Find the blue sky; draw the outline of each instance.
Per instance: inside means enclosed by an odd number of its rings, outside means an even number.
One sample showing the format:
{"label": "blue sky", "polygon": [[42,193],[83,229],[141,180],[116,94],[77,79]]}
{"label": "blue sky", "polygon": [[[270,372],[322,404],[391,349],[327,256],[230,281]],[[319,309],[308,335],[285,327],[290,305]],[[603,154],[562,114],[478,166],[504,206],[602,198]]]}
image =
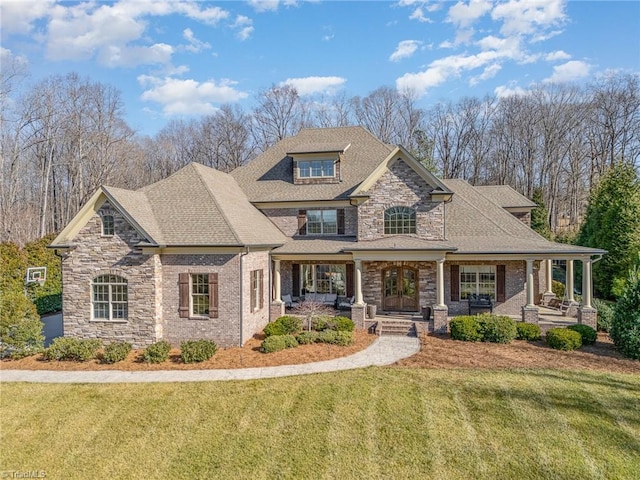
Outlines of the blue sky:
{"label": "blue sky", "polygon": [[406,0],[392,1],[311,1],[277,0],[237,2],[171,1],[60,2],[53,0],[0,0],[1,34],[0,60],[23,63],[31,75],[22,85],[29,85],[49,75],[75,72],[120,89],[130,125],[143,134],[154,134],[170,119],[213,113],[222,103],[238,104],[250,110],[257,94],[273,85],[291,84],[303,95],[320,99],[339,94],[365,96],[382,85],[413,92],[424,109],[441,100],[456,100],[465,96],[506,95],[524,91],[537,83],[555,81],[586,82],[609,71],[640,72],[640,2],[533,0],[447,2]]}

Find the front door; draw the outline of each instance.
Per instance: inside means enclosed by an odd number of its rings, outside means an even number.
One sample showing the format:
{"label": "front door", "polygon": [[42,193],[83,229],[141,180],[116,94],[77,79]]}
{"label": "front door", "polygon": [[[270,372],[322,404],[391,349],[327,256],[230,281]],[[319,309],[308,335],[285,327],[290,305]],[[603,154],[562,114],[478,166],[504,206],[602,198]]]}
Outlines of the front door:
{"label": "front door", "polygon": [[418,271],[409,267],[392,267],[383,271],[383,309],[389,311],[419,311],[418,295],[419,291],[418,284]]}

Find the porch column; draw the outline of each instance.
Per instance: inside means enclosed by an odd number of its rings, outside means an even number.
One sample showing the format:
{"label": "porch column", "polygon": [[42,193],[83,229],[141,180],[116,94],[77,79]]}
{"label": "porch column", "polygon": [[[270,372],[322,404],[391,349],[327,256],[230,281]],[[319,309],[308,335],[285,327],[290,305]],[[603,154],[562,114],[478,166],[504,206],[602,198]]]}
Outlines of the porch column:
{"label": "porch column", "polygon": [[438,307],[445,307],[444,298],[444,258],[436,261],[437,265],[436,274],[436,298]]}
{"label": "porch column", "polygon": [[534,265],[534,259],[527,259],[526,262],[526,308],[535,307],[534,298],[534,273],[533,269]]}
{"label": "porch column", "polygon": [[590,257],[582,260],[583,266],[583,285],[582,290],[583,304],[583,308],[591,308],[592,296],[592,261]]}
{"label": "porch column", "polygon": [[566,260],[566,286],[565,290],[566,292],[568,302],[575,302],[574,295],[574,262],[571,258],[571,260]]}
{"label": "porch column", "polygon": [[552,261],[551,259],[546,259],[545,262],[546,285],[546,294],[553,294],[552,285],[553,278],[552,274],[553,270]]}
{"label": "porch column", "polygon": [[281,271],[280,260],[274,260],[274,286],[275,290],[274,294],[275,298],[273,299],[277,302],[282,302],[281,293]]}
{"label": "porch column", "polygon": [[354,303],[358,305],[364,305],[363,299],[362,286],[362,261],[356,258],[355,263],[355,299]]}

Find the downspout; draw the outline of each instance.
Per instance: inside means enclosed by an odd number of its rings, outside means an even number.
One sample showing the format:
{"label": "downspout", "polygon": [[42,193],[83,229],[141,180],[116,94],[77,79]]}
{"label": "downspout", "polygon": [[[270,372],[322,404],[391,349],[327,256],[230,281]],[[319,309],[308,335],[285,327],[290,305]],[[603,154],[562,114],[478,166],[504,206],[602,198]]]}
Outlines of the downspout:
{"label": "downspout", "polygon": [[[59,253],[58,249],[54,249],[54,254],[60,258],[60,264],[61,286],[64,290],[64,275],[63,260],[69,256],[69,251],[64,251],[63,253]],[[61,300],[62,324],[62,334],[64,337],[64,296],[61,290]]]}
{"label": "downspout", "polygon": [[239,284],[240,286],[240,290],[239,294],[240,300],[240,336],[239,334],[240,342],[240,346],[244,345],[243,344],[243,324],[244,308],[243,295],[244,287],[243,264],[243,259],[249,252],[249,248],[247,245],[245,248],[245,252],[240,253],[240,277],[239,275],[240,280]]}

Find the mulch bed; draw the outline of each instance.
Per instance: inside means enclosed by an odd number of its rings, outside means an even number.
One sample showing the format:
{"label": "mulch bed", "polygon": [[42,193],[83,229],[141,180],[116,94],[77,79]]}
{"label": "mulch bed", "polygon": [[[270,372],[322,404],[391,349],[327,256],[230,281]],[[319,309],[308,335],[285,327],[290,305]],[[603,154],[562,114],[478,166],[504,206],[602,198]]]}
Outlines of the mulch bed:
{"label": "mulch bed", "polygon": [[618,353],[609,337],[603,333],[599,333],[595,344],[584,346],[579,350],[568,352],[551,349],[543,341],[529,342],[516,340],[506,345],[490,343],[455,341],[448,336],[439,336],[425,335],[421,337],[421,351],[415,355],[399,362],[397,366],[413,368],[463,368],[486,369],[527,368],[563,369],[581,369],[611,372],[640,374],[640,361],[627,359]]}

